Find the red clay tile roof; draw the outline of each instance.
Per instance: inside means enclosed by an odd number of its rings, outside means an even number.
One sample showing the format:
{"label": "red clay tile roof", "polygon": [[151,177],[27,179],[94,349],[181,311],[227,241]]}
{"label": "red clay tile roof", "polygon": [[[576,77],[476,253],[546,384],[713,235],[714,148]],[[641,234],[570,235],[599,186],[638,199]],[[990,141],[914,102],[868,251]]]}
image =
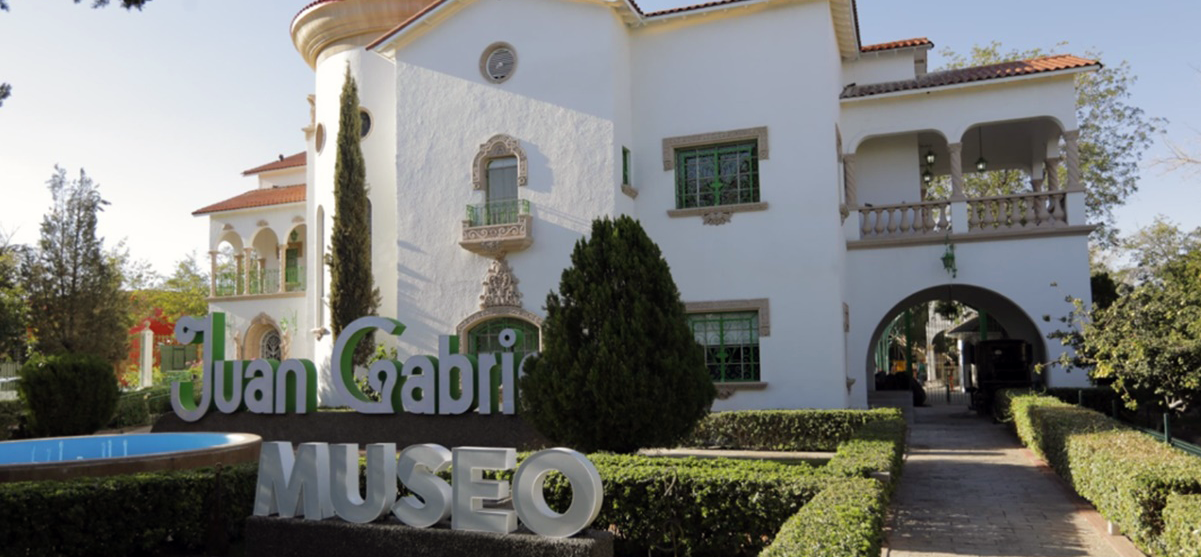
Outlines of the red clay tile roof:
{"label": "red clay tile roof", "polygon": [[839,97],[843,99],[862,97],[911,90],[922,89],[1028,75],[1089,67],[1102,67],[1099,61],[1081,58],[1071,55],[1057,55],[1025,60],[929,73],[915,79],[862,85],[851,84],[846,87]]}
{"label": "red clay tile roof", "polygon": [[913,47],[933,47],[934,45],[931,41],[924,37],[920,37],[877,44],[868,45],[864,45],[860,47],[861,52],[874,52],[904,48]]}
{"label": "red clay tile roof", "polygon": [[282,157],[278,160],[244,171],[242,175],[247,176],[263,172],[295,167],[301,166],[305,166],[307,157],[306,152],[302,152],[286,157]]}
{"label": "red clay tile roof", "polygon": [[291,186],[275,186],[270,188],[256,189],[208,206],[193,212],[194,216],[218,212],[291,203],[304,202],[306,198],[306,186],[303,184]]}

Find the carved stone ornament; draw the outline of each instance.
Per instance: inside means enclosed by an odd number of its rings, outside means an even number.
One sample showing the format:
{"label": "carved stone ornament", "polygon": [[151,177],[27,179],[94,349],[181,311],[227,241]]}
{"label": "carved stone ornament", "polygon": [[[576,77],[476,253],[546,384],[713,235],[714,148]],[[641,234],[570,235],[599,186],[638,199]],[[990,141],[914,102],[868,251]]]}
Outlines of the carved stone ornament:
{"label": "carved stone ornament", "polygon": [[518,288],[519,281],[514,275],[506,259],[502,256],[494,260],[490,266],[483,282],[483,292],[480,296],[480,309],[486,309],[494,307],[522,307],[522,295]]}
{"label": "carved stone ornament", "polygon": [[297,215],[292,219],[292,223],[296,224],[303,223],[305,220],[303,216],[299,215]]}
{"label": "carved stone ornament", "polygon": [[485,178],[489,161],[499,158],[514,156],[517,160],[517,180],[518,186],[526,186],[528,182],[527,157],[518,140],[505,134],[497,134],[481,145],[473,162],[472,174],[473,190],[483,191],[486,187]]}
{"label": "carved stone ornament", "polygon": [[703,215],[703,225],[721,225],[731,222],[732,212],[728,211],[711,211],[713,212],[708,212]]}
{"label": "carved stone ornament", "polygon": [[726,386],[721,386],[716,386],[717,393],[716,397],[720,400],[726,400],[732,397],[736,393],[736,389]]}
{"label": "carved stone ornament", "polygon": [[234,230],[234,228],[232,224],[227,223],[223,225],[222,230],[225,231],[230,231]]}
{"label": "carved stone ornament", "polygon": [[264,219],[265,220],[261,220],[257,221],[256,226],[261,228],[269,226],[269,223]]}
{"label": "carved stone ornament", "polygon": [[850,210],[847,204],[842,203],[839,208],[840,218],[843,223],[848,218],[850,214]]}
{"label": "carved stone ornament", "polygon": [[519,215],[517,223],[481,226],[471,226],[470,221],[463,220],[462,235],[460,245],[464,248],[475,253],[494,257],[525,249],[532,245],[531,225],[532,221],[530,215]]}

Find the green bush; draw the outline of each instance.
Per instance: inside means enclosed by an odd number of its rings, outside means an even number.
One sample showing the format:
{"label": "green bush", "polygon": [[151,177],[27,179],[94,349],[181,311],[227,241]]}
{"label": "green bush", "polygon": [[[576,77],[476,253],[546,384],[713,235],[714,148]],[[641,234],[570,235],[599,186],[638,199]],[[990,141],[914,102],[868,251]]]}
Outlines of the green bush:
{"label": "green bush", "polygon": [[[593,528],[616,532],[615,552],[619,555],[645,555],[652,551],[675,552],[682,555],[755,555],[769,543],[784,522],[834,480],[807,469],[774,463],[704,459],[676,459],[660,457],[649,463],[645,457],[606,457],[590,455],[604,483],[604,503]],[[554,508],[562,508],[571,501],[569,485],[561,475],[551,475],[545,487],[547,502]]]}
{"label": "green bush", "polygon": [[586,452],[601,450],[629,453],[645,447],[674,447],[708,412],[716,392],[705,363],[704,354],[687,323],[683,305],[668,266],[657,247],[635,220],[625,216],[594,220],[590,238],[577,242],[571,255],[572,265],[562,272],[558,293],[549,293],[546,303],[546,318],[542,326],[542,353],[525,366],[526,374],[520,385],[521,416],[551,441]]}
{"label": "green bush", "polygon": [[24,410],[23,404],[19,401],[0,401],[0,441],[8,440],[19,427]]}
{"label": "green bush", "polygon": [[[161,414],[172,412],[171,401],[171,388],[169,385],[152,387],[144,391],[146,394],[147,409],[152,418],[156,417]],[[200,396],[200,388],[195,388],[193,391],[196,399]]]}
{"label": "green bush", "polygon": [[868,422],[859,428],[851,438],[839,445],[835,455],[822,470],[827,474],[848,477],[874,477],[884,482],[890,495],[901,473],[906,443],[907,425],[899,409],[883,409],[875,412],[883,413],[887,418]]}
{"label": "green bush", "polygon": [[1042,457],[1083,497],[1088,500],[1107,518],[1120,526],[1133,541],[1152,551],[1159,546],[1158,538],[1164,528],[1164,511],[1169,495],[1176,493],[1201,493],[1201,461],[1092,410],[1068,404],[1051,397],[1033,394],[1011,393],[1007,396],[1016,431],[1023,442]]}
{"label": "green bush", "polygon": [[79,354],[63,354],[34,358],[25,363],[20,372],[21,379],[18,384],[20,395],[28,410],[31,431],[37,436],[66,436],[91,434],[108,424],[116,408],[119,392],[116,378],[112,365],[96,356]]}
{"label": "green bush", "polygon": [[766,550],[759,557],[876,557],[880,555],[884,517],[888,499],[885,487],[877,481],[857,478],[833,483],[810,501],[784,524]]}
{"label": "green bush", "polygon": [[835,451],[842,442],[849,440],[860,427],[869,422],[888,419],[900,412],[894,409],[866,410],[783,410],[737,411],[713,413],[704,418],[682,445],[692,447],[714,447],[745,450],[801,451]]}
{"label": "green bush", "polygon": [[1173,494],[1168,497],[1163,515],[1164,521],[1164,530],[1159,542],[1163,555],[1173,557],[1201,557],[1201,495],[1187,495]]}
{"label": "green bush", "polygon": [[213,534],[233,539],[241,537],[244,521],[252,512],[257,468],[253,463],[219,470],[213,469],[80,479],[62,482],[49,481],[0,484],[0,556],[87,556],[99,554],[122,555],[141,553],[161,553],[170,546],[185,549],[199,548]]}
{"label": "green bush", "polygon": [[147,402],[147,391],[134,391],[121,394],[117,404],[116,410],[111,421],[107,427],[115,429],[144,426],[150,424],[150,417]]}

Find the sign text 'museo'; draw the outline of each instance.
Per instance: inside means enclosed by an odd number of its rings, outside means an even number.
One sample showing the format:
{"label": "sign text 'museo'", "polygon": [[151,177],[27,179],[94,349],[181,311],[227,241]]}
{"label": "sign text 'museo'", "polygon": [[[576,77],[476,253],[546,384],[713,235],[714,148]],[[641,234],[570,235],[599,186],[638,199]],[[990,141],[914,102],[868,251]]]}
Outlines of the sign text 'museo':
{"label": "sign text 'museo'", "polygon": [[[416,355],[401,361],[384,359],[372,363],[368,370],[368,384],[381,395],[381,400],[373,401],[356,385],[352,358],[358,345],[369,332],[376,330],[399,336],[406,327],[395,319],[369,316],[352,321],[338,336],[331,359],[332,384],[342,401],[356,411],[371,414],[386,414],[404,411],[416,414],[461,414],[474,410],[482,414],[498,413],[515,414],[517,398],[517,374],[521,366],[513,352],[480,354],[476,356],[458,353],[458,337],[440,336],[438,356]],[[214,406],[222,413],[234,413],[244,406],[250,412],[264,414],[307,413],[317,408],[317,369],[312,362],[304,359],[270,360],[225,360],[225,317],[223,313],[212,313],[205,318],[183,317],[175,325],[175,337],[182,344],[204,344],[200,402],[195,401],[194,385],[190,380],[172,383],[171,407],[181,419],[191,422],[199,420]],[[506,328],[498,339],[505,349],[519,344],[519,332]]]}
{"label": "sign text 'museo'", "polygon": [[[416,528],[430,527],[450,517],[452,529],[508,534],[516,530],[518,518],[531,532],[548,537],[570,537],[590,525],[599,513],[603,500],[603,484],[595,467],[584,455],[571,449],[557,448],[540,451],[523,460],[511,481],[484,479],[484,473],[512,470],[517,462],[514,448],[461,447],[450,450],[436,444],[424,444],[407,447],[397,455],[395,443],[368,444],[366,452],[366,496],[360,495],[359,444],[303,443],[294,453],[290,442],[264,442],[261,449],[254,512],[258,516],[303,517],[311,521],[336,517],[349,522],[363,523],[374,522],[390,512],[403,523]],[[560,472],[572,485],[572,501],[564,513],[554,512],[546,502],[542,489],[548,473]],[[397,479],[410,494],[398,499]],[[496,504],[511,497],[513,509],[501,508]],[[437,475],[452,470],[451,483]]]}

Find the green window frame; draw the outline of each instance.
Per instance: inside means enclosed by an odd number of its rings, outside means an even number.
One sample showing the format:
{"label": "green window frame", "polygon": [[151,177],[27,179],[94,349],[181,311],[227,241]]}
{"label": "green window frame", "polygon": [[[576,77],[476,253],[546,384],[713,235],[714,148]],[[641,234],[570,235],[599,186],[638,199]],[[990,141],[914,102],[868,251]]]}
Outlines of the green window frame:
{"label": "green window frame", "polygon": [[760,381],[759,315],[757,311],[743,312],[701,313],[688,315],[687,320],[695,339],[704,348],[706,365],[713,381],[719,383],[752,382]]}
{"label": "green window frame", "polygon": [[755,203],[760,201],[758,162],[758,141],[751,141],[716,145],[680,148],[675,151],[676,161],[676,208],[681,209]]}
{"label": "green window frame", "polygon": [[631,183],[630,175],[631,167],[631,154],[629,149],[623,146],[622,149],[622,185],[630,185]]}
{"label": "green window frame", "polygon": [[[477,325],[468,331],[468,353],[476,357],[481,353],[489,353],[514,352],[518,354],[518,361],[527,354],[538,351],[540,345],[539,328],[532,323],[516,318],[503,317],[486,321]],[[499,339],[501,332],[506,329],[512,329],[520,333],[519,343],[510,348],[506,348],[501,345]]]}

